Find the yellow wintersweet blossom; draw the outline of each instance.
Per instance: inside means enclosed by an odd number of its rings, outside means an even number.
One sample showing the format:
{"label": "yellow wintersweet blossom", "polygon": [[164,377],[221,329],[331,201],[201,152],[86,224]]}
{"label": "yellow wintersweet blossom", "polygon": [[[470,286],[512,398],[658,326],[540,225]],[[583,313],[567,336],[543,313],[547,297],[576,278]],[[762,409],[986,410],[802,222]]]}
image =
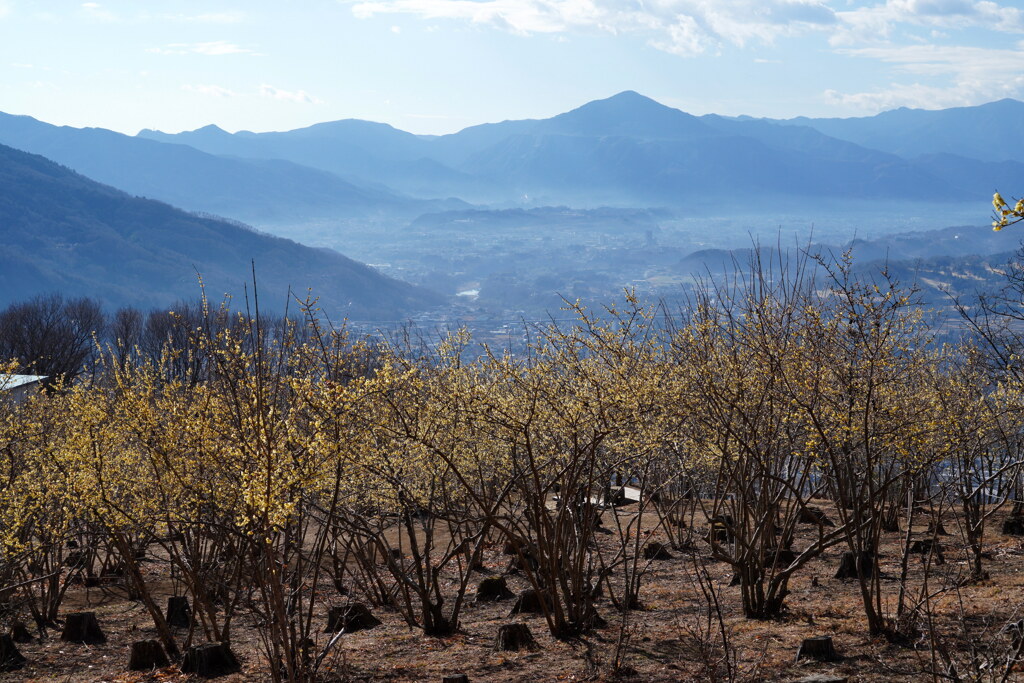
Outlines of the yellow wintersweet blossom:
{"label": "yellow wintersweet blossom", "polygon": [[1012,208],[1008,205],[999,192],[995,192],[992,199],[993,209],[993,230],[999,231],[1008,226],[1024,220],[1024,199],[1018,199]]}

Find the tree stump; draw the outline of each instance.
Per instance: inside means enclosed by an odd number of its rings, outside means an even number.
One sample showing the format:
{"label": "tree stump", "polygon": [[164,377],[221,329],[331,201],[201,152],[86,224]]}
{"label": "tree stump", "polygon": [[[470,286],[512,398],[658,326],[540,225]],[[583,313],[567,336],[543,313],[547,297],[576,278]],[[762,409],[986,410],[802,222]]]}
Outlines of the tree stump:
{"label": "tree stump", "polygon": [[[608,624],[607,620],[602,617],[592,606],[587,612],[583,620],[584,625],[588,628],[593,629],[602,629],[607,628]],[[629,601],[632,602],[631,609],[643,609],[636,596],[632,596]]]}
{"label": "tree stump", "polygon": [[11,637],[14,642],[22,644],[34,642],[34,638],[24,622],[18,621],[12,622],[11,631]]}
{"label": "tree stump", "polygon": [[190,627],[192,622],[191,610],[187,596],[171,596],[168,598],[166,623],[172,627],[185,628]]}
{"label": "tree stump", "polygon": [[652,542],[647,544],[643,550],[643,558],[646,560],[671,560],[673,557],[666,546],[658,542]]}
{"label": "tree stump", "polygon": [[807,524],[811,524],[829,527],[834,527],[834,523],[830,520],[822,509],[815,507],[804,507],[799,510],[798,523]]}
{"label": "tree stump", "polygon": [[685,513],[669,512],[666,518],[669,525],[679,528],[687,528]]}
{"label": "tree stump", "polygon": [[800,647],[797,652],[796,657],[797,662],[803,659],[808,658],[814,659],[818,661],[836,661],[840,658],[835,650],[831,636],[820,636],[809,638],[803,640]]}
{"label": "tree stump", "polygon": [[519,614],[536,614],[550,611],[551,606],[550,596],[544,592],[533,589],[527,589],[520,593],[508,616],[513,616]]}
{"label": "tree stump", "polygon": [[929,555],[934,553],[933,557],[936,565],[940,565],[944,564],[943,546],[930,538],[915,540],[908,551],[913,554]]}
{"label": "tree stump", "polygon": [[796,552],[790,548],[768,548],[765,552],[765,566],[770,567],[785,568],[794,562],[797,556]]}
{"label": "tree stump", "polygon": [[1024,536],[1024,516],[1020,515],[1012,515],[1004,521],[1002,529],[1003,535]]}
{"label": "tree stump", "polygon": [[900,519],[898,515],[890,514],[887,513],[882,515],[880,527],[883,532],[892,533],[897,533],[901,532]]}
{"label": "tree stump", "polygon": [[598,528],[602,526],[602,511],[599,507],[588,501],[585,501],[576,507],[576,513],[581,525],[585,523],[588,518],[593,519],[592,524],[594,528]]}
{"label": "tree stump", "polygon": [[841,557],[840,565],[835,576],[838,579],[844,579],[863,578],[869,576],[874,568],[873,558],[869,552],[864,551],[860,553],[860,557],[856,558],[853,552],[844,552]]}
{"label": "tree stump", "polygon": [[182,673],[191,673],[204,678],[213,678],[239,672],[241,668],[239,661],[226,643],[215,642],[191,647],[185,653],[180,669]]}
{"label": "tree stump", "polygon": [[84,551],[77,551],[77,550],[67,554],[64,560],[64,565],[70,568],[82,568],[86,565],[88,557]]}
{"label": "tree stump", "polygon": [[67,614],[65,618],[65,625],[61,635],[61,640],[68,642],[94,645],[106,643],[107,639],[100,627],[94,612],[79,612]]}
{"label": "tree stump", "polygon": [[522,570],[536,571],[540,564],[530,549],[523,549],[521,553],[513,553],[509,565],[506,569],[505,574],[515,574]]}
{"label": "tree stump", "polygon": [[442,683],[470,683],[470,680],[466,674],[452,674],[450,675],[445,675],[442,680]]}
{"label": "tree stump", "polygon": [[0,636],[0,672],[11,672],[22,668],[27,661],[17,648],[11,636],[6,633]]}
{"label": "tree stump", "polygon": [[604,493],[603,502],[605,506],[615,507],[619,507],[627,505],[630,502],[626,496],[625,488],[621,487],[612,489],[610,488]]}
{"label": "tree stump", "polygon": [[523,649],[535,650],[539,647],[533,637],[528,626],[523,623],[515,623],[501,626],[498,631],[494,646],[494,651],[517,651]]}
{"label": "tree stump", "polygon": [[705,538],[709,542],[715,541],[721,543],[731,543],[733,540],[733,535],[731,531],[733,524],[733,520],[731,515],[718,515],[710,519],[711,528],[708,534]]}
{"label": "tree stump", "polygon": [[133,671],[146,671],[168,667],[170,663],[162,645],[159,641],[151,639],[132,643],[129,664],[129,669]]}
{"label": "tree stump", "polygon": [[508,587],[505,577],[498,576],[483,579],[479,584],[476,593],[475,602],[479,603],[492,602],[515,598],[516,596]]}
{"label": "tree stump", "polygon": [[381,625],[381,621],[372,615],[369,609],[363,603],[353,603],[347,606],[341,606],[331,607],[328,616],[328,622],[324,632],[336,633],[343,630],[348,633],[371,629]]}
{"label": "tree stump", "polygon": [[950,535],[945,528],[941,520],[932,520],[928,522],[927,535]]}

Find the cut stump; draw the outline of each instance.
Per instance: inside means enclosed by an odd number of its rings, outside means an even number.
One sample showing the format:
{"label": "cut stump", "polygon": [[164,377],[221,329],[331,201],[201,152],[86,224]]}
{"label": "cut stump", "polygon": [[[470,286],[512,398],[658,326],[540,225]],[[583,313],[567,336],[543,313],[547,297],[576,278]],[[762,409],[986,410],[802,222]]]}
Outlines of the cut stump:
{"label": "cut stump", "polygon": [[550,610],[550,596],[544,592],[533,589],[527,589],[520,593],[508,616],[513,616],[519,614],[534,614],[543,613]]}
{"label": "cut stump", "polygon": [[706,537],[707,542],[732,543],[734,539],[731,529],[733,528],[733,519],[731,515],[716,515],[709,520],[711,524],[711,528]]}
{"label": "cut stump", "polygon": [[941,565],[945,562],[942,545],[930,538],[915,540],[908,551],[913,554],[929,555],[933,553],[935,565]]}
{"label": "cut stump", "polygon": [[348,633],[371,629],[381,625],[381,621],[372,615],[369,609],[363,603],[353,603],[347,606],[331,607],[328,616],[328,621],[325,631],[335,633],[343,630]]}
{"label": "cut stump", "polygon": [[811,524],[829,527],[834,527],[834,523],[830,520],[822,509],[817,507],[805,507],[800,509],[798,519],[798,523],[807,524]]}
{"label": "cut stump", "polygon": [[539,563],[536,558],[537,552],[533,546],[522,547],[518,549],[514,546],[511,553],[507,553],[508,547],[506,547],[506,553],[511,555],[510,563],[505,572],[507,574],[513,574],[522,571],[534,571],[539,567]]}
{"label": "cut stump", "polygon": [[1007,518],[1004,522],[1002,529],[1003,535],[1024,536],[1024,515],[1020,515],[1014,514]]}
{"label": "cut stump", "polygon": [[215,642],[191,647],[185,653],[180,669],[182,673],[192,673],[205,678],[213,678],[239,672],[241,668],[239,661],[226,643],[220,642]]}
{"label": "cut stump", "polygon": [[481,581],[478,586],[475,599],[475,603],[495,602],[515,598],[516,596],[508,587],[506,579],[503,576],[485,578]]}
{"label": "cut stump", "polygon": [[866,577],[873,571],[874,565],[871,554],[865,551],[860,553],[859,558],[855,557],[854,552],[844,552],[841,557],[840,565],[835,576],[838,579],[850,579]]}
{"label": "cut stump", "polygon": [[94,612],[77,612],[66,615],[64,628],[61,634],[61,640],[68,642],[94,645],[106,643],[107,639],[100,627]]}
{"label": "cut stump", "polygon": [[12,622],[11,631],[11,637],[14,642],[22,644],[34,642],[34,638],[24,622],[18,621]]}
{"label": "cut stump", "polygon": [[672,555],[664,544],[657,542],[651,542],[644,547],[643,554],[644,560],[656,560],[660,561],[673,559]]}
{"label": "cut stump", "polygon": [[796,657],[797,662],[808,658],[820,661],[837,661],[839,657],[834,647],[833,641],[831,636],[819,636],[810,638],[803,640],[800,647],[797,652]]}
{"label": "cut stump", "polygon": [[765,552],[765,564],[766,568],[771,567],[783,568],[787,567],[794,562],[798,554],[790,548],[768,548]]}
{"label": "cut stump", "polygon": [[151,639],[132,643],[129,664],[129,669],[133,671],[146,671],[168,667],[170,663],[162,645],[159,641]]}
{"label": "cut stump", "polygon": [[533,637],[528,626],[522,623],[516,623],[512,624],[504,625],[499,628],[494,647],[494,651],[516,651],[524,649],[535,650],[539,647]]}
{"label": "cut stump", "polygon": [[0,672],[9,672],[21,669],[25,664],[27,660],[19,651],[10,635],[4,634],[0,636]]}
{"label": "cut stump", "polygon": [[168,598],[166,622],[172,627],[185,628],[190,627],[192,622],[191,610],[187,596],[172,596]]}

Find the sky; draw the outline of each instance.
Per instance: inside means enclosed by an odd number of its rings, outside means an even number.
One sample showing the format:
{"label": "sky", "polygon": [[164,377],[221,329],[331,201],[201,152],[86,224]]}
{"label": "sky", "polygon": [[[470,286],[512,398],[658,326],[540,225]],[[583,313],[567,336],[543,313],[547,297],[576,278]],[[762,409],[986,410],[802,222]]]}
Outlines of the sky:
{"label": "sky", "polygon": [[328,120],[355,118],[379,121],[419,134],[445,134],[482,122],[547,117],[629,89],[690,113],[763,116],[864,116],[900,106],[938,108],[978,104],[1006,97],[1024,98],[1024,1],[964,0],[269,0],[103,0],[95,2],[0,0],[0,110],[62,125],[104,127],[132,134],[145,127],[176,133],[214,123],[227,130],[288,130]]}

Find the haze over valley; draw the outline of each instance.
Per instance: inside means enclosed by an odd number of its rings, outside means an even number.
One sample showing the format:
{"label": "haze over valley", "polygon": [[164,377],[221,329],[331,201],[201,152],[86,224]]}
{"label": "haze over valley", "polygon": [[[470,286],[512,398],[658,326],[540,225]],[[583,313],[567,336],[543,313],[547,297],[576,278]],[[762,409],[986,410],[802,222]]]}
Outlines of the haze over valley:
{"label": "haze over valley", "polygon": [[[239,294],[251,258],[277,301],[310,287],[333,316],[369,321],[416,319],[431,326],[461,323],[488,329],[558,313],[565,300],[608,301],[630,288],[651,299],[680,300],[695,278],[728,269],[755,245],[853,251],[861,268],[880,260],[922,286],[931,304],[949,303],[944,290],[963,295],[994,280],[1015,246],[986,228],[987,199],[993,189],[1024,187],[1024,166],[1009,151],[1024,144],[1024,103],[1012,99],[939,111],[901,109],[866,118],[776,120],[689,114],[628,90],[547,119],[511,121],[474,126],[449,135],[414,135],[385,124],[349,119],[278,133],[227,132],[213,125],[174,135],[146,129],[133,137],[105,129],[56,126],[26,116],[0,115],[0,143],[45,157],[81,175],[40,169],[44,162],[6,151],[2,209],[9,267],[4,270],[6,301],[27,293],[72,288],[111,304],[164,305],[187,295],[198,270],[213,288]],[[178,222],[168,229],[183,252],[171,258],[138,257],[149,264],[129,282],[117,249],[84,236],[79,225],[103,225],[111,235],[127,220],[148,223],[129,237],[141,254],[152,248],[171,214]],[[239,224],[371,264],[388,286],[368,286],[371,275],[355,273],[345,260],[245,231]],[[182,231],[184,226],[213,226],[218,235],[190,256],[186,249],[203,243]],[[113,190],[87,184],[86,178],[193,214],[127,197],[112,202]],[[52,244],[44,249],[30,239],[43,219]],[[223,250],[239,253],[227,273]],[[49,208],[41,213],[26,214],[26,202]],[[127,206],[151,218],[131,218]]]}

